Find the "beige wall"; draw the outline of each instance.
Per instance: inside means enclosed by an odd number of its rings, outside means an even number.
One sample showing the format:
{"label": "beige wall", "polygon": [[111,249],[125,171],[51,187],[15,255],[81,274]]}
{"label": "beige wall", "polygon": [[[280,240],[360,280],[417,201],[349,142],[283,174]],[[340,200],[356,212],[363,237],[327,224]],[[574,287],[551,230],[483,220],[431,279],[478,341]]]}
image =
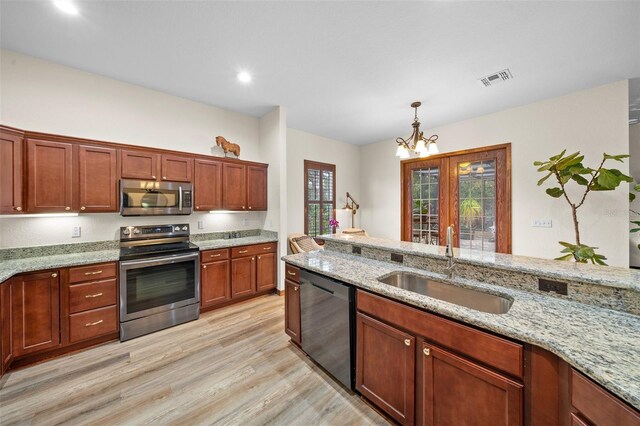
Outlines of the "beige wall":
{"label": "beige wall", "polygon": [[[308,160],[336,164],[336,207],[339,209],[345,205],[347,190],[358,201],[360,201],[360,164],[359,160],[360,150],[357,146],[326,138],[293,129],[287,129],[287,213],[288,233],[304,233],[304,160]],[[351,216],[343,210],[338,210],[337,217],[342,228],[350,227]],[[359,211],[356,217],[356,227],[359,223],[360,216]]]}
{"label": "beige wall", "polygon": [[[586,164],[596,167],[603,152],[614,154],[624,154],[629,152],[628,99],[628,82],[625,80],[611,84],[432,129],[425,130],[425,134],[438,133],[440,151],[453,151],[508,142],[512,142],[512,178],[513,254],[550,258],[558,256],[559,240],[573,241],[571,214],[563,200],[550,198],[535,183],[541,177],[532,164],[534,160],[543,160],[567,148],[569,152],[579,150],[586,155]],[[400,175],[399,160],[394,156],[396,144],[392,139],[361,148],[362,226],[372,235],[395,239],[400,239]],[[591,194],[587,202],[579,211],[583,243],[601,247],[599,251],[607,256],[611,265],[629,266],[628,234],[628,207],[627,184],[617,191]],[[535,218],[553,219],[553,229],[534,228],[530,225]],[[629,164],[610,164],[627,173]]]}
{"label": "beige wall", "polygon": [[[630,161],[630,173],[636,180],[636,182],[640,183],[640,124],[629,126],[629,152],[631,156]],[[630,260],[630,266],[640,267],[640,249],[638,249],[638,244],[640,244],[640,233],[630,234],[629,242]],[[631,208],[635,211],[640,211],[640,193],[636,193],[636,200],[631,204]],[[640,220],[640,216],[631,214],[631,220]],[[630,224],[630,228],[634,228],[638,226]]]}
{"label": "beige wall", "polygon": [[[121,82],[112,79],[4,50],[0,54],[0,123],[22,129],[123,143],[171,149],[209,155],[217,135],[222,135],[242,146],[241,159],[261,161],[259,138],[279,130],[272,130],[267,127],[280,125],[279,121],[265,121],[260,123],[259,119]],[[272,229],[277,229],[277,222],[271,214],[261,212],[222,214],[195,213],[190,216],[182,216],[147,218],[124,218],[116,214],[97,214],[58,218],[17,218],[0,217],[0,248],[118,239],[117,231],[120,226],[174,222],[190,224],[194,233],[259,228],[273,224]],[[71,238],[71,226],[82,226],[82,238]],[[270,204],[270,213],[277,214],[277,204]],[[204,230],[197,230],[198,219],[204,222]],[[213,153],[220,155],[217,146]],[[278,195],[275,189],[270,195]]]}

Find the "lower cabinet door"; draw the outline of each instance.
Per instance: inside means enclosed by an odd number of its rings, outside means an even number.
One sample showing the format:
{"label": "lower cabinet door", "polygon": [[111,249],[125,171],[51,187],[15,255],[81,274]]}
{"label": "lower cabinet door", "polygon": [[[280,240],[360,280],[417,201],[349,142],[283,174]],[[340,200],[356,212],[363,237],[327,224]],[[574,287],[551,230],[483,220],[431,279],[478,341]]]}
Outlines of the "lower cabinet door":
{"label": "lower cabinet door", "polygon": [[255,283],[255,257],[244,257],[240,258],[232,259],[231,264],[232,299],[251,295],[256,292]]}
{"label": "lower cabinet door", "polygon": [[504,425],[521,425],[523,421],[522,405],[523,395],[523,386],[515,381],[493,372],[471,361],[425,343],[421,347],[422,370],[421,387],[423,424],[428,425],[463,425],[467,424],[499,426]]}
{"label": "lower cabinet door", "polygon": [[268,253],[264,254],[258,255],[256,261],[256,275],[257,291],[262,291],[276,288],[276,253]]}
{"label": "lower cabinet door", "polygon": [[300,294],[300,285],[286,278],[285,283],[285,332],[290,336],[292,341],[298,345],[301,345],[301,339]]}
{"label": "lower cabinet door", "polygon": [[415,338],[405,332],[357,312],[356,375],[356,387],[359,392],[394,419],[402,424],[413,424],[414,420],[415,382]]}
{"label": "lower cabinet door", "polygon": [[59,279],[57,272],[41,272],[13,277],[11,285],[12,308],[13,320],[13,348],[15,357],[56,347],[60,344]]}
{"label": "lower cabinet door", "polygon": [[201,306],[206,307],[213,306],[231,300],[229,261],[227,260],[213,262],[203,263],[201,267]]}

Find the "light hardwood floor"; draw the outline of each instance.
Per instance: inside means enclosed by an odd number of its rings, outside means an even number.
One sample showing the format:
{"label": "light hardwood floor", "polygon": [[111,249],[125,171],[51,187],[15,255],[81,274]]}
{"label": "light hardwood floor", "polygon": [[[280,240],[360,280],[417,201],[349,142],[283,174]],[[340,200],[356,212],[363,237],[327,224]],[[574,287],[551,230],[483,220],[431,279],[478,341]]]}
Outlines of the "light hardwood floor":
{"label": "light hardwood floor", "polygon": [[347,392],[290,343],[283,330],[284,298],[271,295],[204,314],[196,321],[122,343],[116,342],[7,373],[0,381],[0,424],[101,424],[211,424],[240,425],[279,424],[283,425],[348,424],[388,424],[385,420],[355,395]]}

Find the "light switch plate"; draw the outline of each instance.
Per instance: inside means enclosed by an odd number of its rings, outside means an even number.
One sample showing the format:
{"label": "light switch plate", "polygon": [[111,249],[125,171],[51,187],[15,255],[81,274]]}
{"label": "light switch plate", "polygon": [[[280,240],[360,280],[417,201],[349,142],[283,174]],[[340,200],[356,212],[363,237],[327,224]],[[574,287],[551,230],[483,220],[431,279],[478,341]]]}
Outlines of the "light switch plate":
{"label": "light switch plate", "polygon": [[204,221],[202,220],[198,220],[197,225],[199,230],[200,229],[204,229]]}
{"label": "light switch plate", "polygon": [[81,237],[81,227],[79,226],[73,226],[72,229],[72,238],[77,238]]}
{"label": "light switch plate", "polygon": [[552,220],[550,219],[534,219],[533,222],[532,226],[534,227],[551,228],[552,228]]}

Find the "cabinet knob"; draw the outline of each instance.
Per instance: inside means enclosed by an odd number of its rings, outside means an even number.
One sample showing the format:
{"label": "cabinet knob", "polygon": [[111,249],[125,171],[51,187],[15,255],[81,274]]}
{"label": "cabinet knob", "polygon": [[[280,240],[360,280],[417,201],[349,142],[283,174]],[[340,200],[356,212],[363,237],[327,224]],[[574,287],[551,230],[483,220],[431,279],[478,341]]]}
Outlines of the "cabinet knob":
{"label": "cabinet knob", "polygon": [[259,261],[261,258],[260,256],[257,257]]}
{"label": "cabinet knob", "polygon": [[406,346],[410,346],[411,344],[411,340],[409,339],[405,339],[404,342]]}
{"label": "cabinet knob", "polygon": [[425,348],[424,347],[423,352],[425,356],[429,356],[430,354],[430,350],[429,348]]}
{"label": "cabinet knob", "polygon": [[151,176],[152,179],[156,179],[156,176],[154,175]]}
{"label": "cabinet knob", "polygon": [[80,210],[84,211],[85,209],[86,211],[86,207],[85,206],[81,206]]}
{"label": "cabinet knob", "polygon": [[198,206],[196,206],[196,209],[200,209],[200,207]]}
{"label": "cabinet knob", "polygon": [[298,286],[294,287],[294,291],[298,291],[298,287],[296,287]]}
{"label": "cabinet knob", "polygon": [[162,177],[163,180],[167,180],[167,177],[165,176]]}
{"label": "cabinet knob", "polygon": [[19,207],[15,207],[14,210],[18,211],[22,211],[22,207],[18,206]]}
{"label": "cabinet knob", "polygon": [[207,267],[207,265],[203,265],[203,269],[206,269]]}
{"label": "cabinet knob", "polygon": [[50,275],[54,278],[55,278],[59,275],[57,273],[53,273]]}
{"label": "cabinet knob", "polygon": [[68,206],[66,207],[65,208],[66,211],[68,211],[72,209]]}
{"label": "cabinet knob", "polygon": [[252,209],[251,205],[250,207],[249,205],[249,209]]}

